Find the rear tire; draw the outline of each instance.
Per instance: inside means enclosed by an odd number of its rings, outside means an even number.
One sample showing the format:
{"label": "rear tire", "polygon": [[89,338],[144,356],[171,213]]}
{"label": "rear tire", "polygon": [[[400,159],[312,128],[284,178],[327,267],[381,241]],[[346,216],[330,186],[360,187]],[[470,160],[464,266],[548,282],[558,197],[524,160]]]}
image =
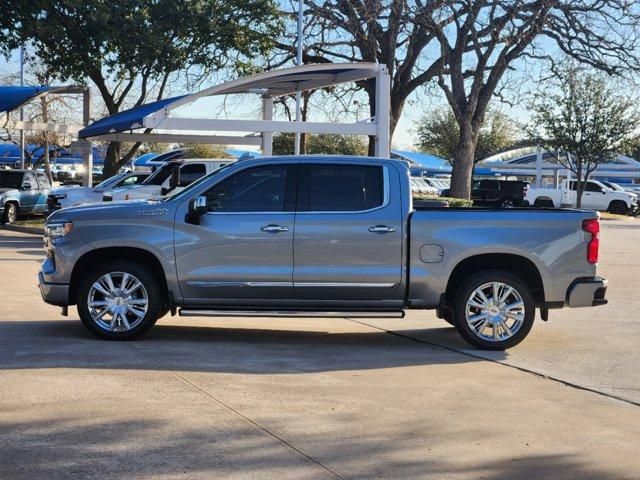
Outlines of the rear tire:
{"label": "rear tire", "polygon": [[452,309],[454,314],[456,328],[465,341],[478,348],[488,350],[502,350],[513,347],[522,341],[531,330],[535,316],[535,301],[530,288],[516,275],[500,270],[486,270],[474,274],[467,279],[457,291]]}
{"label": "rear tire", "polygon": [[512,198],[505,198],[499,203],[499,207],[502,208],[512,208],[516,207],[516,203],[514,199]]}
{"label": "rear tire", "polygon": [[536,199],[533,206],[536,208],[554,208],[554,203],[550,200],[538,199]]}
{"label": "rear tire", "polygon": [[88,273],[81,279],[77,296],[77,308],[81,321],[89,331],[100,338],[110,340],[127,340],[139,337],[152,327],[164,311],[164,303],[160,289],[155,279],[148,269],[136,263],[121,261],[104,262]]}

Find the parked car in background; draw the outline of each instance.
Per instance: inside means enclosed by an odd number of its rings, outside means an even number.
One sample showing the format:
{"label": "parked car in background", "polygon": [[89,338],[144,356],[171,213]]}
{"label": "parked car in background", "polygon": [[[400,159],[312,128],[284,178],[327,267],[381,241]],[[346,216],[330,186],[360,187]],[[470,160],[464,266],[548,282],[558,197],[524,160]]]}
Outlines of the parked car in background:
{"label": "parked car in background", "polygon": [[440,195],[441,195],[444,190],[448,190],[450,187],[450,181],[446,179],[426,177],[422,177],[422,180],[432,187],[436,189]]}
{"label": "parked car in background", "polygon": [[160,198],[170,193],[176,193],[195,181],[206,175],[234,162],[234,159],[187,159],[168,162],[151,174],[142,184],[129,188],[116,188],[103,193],[103,201],[113,201]]}
{"label": "parked car in background", "polygon": [[[623,191],[612,190],[599,181],[593,180],[587,180],[582,197],[582,208],[609,212],[622,215],[635,214],[638,208],[637,195]],[[558,188],[532,188],[527,191],[526,198],[529,204],[535,207],[559,207],[566,205],[576,208],[577,192],[577,182],[573,180],[569,181],[563,180]]]}
{"label": "parked car in background", "polygon": [[95,187],[60,187],[51,190],[47,197],[47,213],[49,214],[59,209],[82,204],[102,201],[104,192],[117,188],[130,188],[143,182],[150,174],[146,172],[125,172],[113,176],[96,185]]}
{"label": "parked car in background", "polygon": [[438,195],[438,190],[425,182],[422,178],[418,177],[413,177],[413,175],[410,179],[411,188],[412,192],[417,193],[428,195]]}
{"label": "parked car in background", "polygon": [[405,309],[437,309],[438,315],[453,324],[468,342],[483,349],[508,349],[523,340],[531,329],[537,308],[545,321],[551,308],[604,305],[607,281],[597,276],[599,219],[596,212],[575,210],[420,208],[412,203],[408,166],[395,160],[365,157],[289,156],[241,160],[200,180],[161,201],[134,201],[73,207],[55,212],[46,222],[45,256],[38,282],[45,302],[61,306],[76,305],[83,324],[95,335],[109,339],[131,339],[144,333],[169,311],[185,316],[290,316],[403,317]]}
{"label": "parked car in background", "polygon": [[0,170],[0,217],[3,223],[12,223],[17,220],[20,216],[45,213],[47,206],[46,201],[47,195],[51,187],[49,180],[46,175],[42,172],[27,170]]}
{"label": "parked car in background", "polygon": [[524,181],[504,180],[485,179],[474,182],[471,193],[471,199],[476,206],[482,206],[508,208],[522,206],[526,193],[529,188],[529,183]]}

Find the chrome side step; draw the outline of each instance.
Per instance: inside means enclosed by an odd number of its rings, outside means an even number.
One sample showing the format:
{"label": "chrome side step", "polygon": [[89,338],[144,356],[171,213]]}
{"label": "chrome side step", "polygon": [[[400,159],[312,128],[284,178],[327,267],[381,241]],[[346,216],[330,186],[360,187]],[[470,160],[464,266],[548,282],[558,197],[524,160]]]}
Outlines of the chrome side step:
{"label": "chrome side step", "polygon": [[197,316],[220,317],[325,317],[344,318],[348,317],[353,318],[404,318],[405,314],[404,310],[374,311],[337,311],[275,310],[243,310],[221,309],[179,309],[179,316]]}

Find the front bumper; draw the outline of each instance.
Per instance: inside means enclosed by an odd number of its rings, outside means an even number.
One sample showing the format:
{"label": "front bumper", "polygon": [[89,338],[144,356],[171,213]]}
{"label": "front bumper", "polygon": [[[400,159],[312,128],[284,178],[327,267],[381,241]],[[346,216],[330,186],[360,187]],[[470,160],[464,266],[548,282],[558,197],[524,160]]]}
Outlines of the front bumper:
{"label": "front bumper", "polygon": [[607,280],[600,277],[583,277],[575,280],[569,287],[567,291],[566,302],[567,306],[572,308],[604,305],[608,302],[605,298],[608,283]]}
{"label": "front bumper", "polygon": [[38,272],[38,281],[40,292],[44,301],[49,304],[59,306],[66,306],[70,305],[69,298],[69,284],[62,284],[45,282],[43,272]]}

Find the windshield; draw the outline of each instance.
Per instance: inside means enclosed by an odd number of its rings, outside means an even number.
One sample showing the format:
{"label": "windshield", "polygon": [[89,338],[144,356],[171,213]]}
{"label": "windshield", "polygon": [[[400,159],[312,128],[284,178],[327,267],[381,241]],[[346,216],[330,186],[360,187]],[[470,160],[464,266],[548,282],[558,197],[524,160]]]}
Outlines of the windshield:
{"label": "windshield", "polygon": [[23,173],[14,171],[0,171],[0,188],[12,188],[19,189],[22,185]]}
{"label": "windshield", "polygon": [[186,196],[190,195],[193,190],[199,188],[199,186],[218,174],[220,172],[224,170],[235,163],[231,163],[223,166],[211,173],[202,177],[196,181],[192,183],[187,187],[182,190],[177,191],[168,195],[164,200],[165,201],[177,199]]}
{"label": "windshield", "polygon": [[151,174],[142,184],[145,185],[161,185],[171,176],[173,167],[175,165],[179,165],[179,163],[171,162],[172,163],[167,163]]}
{"label": "windshield", "polygon": [[125,173],[121,173],[106,179],[94,186],[95,189],[98,189],[106,187],[109,183],[115,182],[127,174]]}

